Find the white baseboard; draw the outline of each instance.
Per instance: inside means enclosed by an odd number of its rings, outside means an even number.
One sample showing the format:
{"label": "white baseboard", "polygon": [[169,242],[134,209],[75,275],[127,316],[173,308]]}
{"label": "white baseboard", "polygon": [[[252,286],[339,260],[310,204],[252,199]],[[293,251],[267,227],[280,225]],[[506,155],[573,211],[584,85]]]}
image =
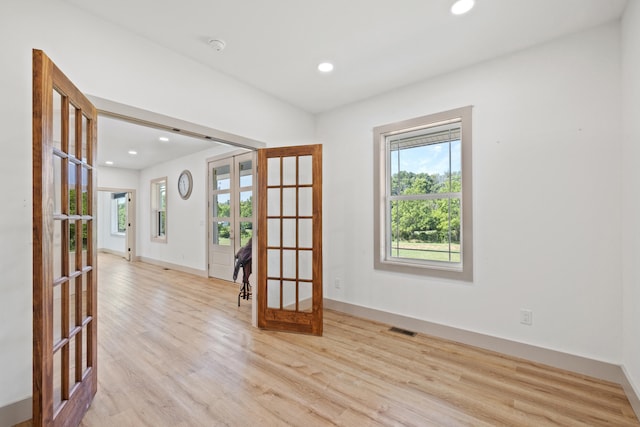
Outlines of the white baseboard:
{"label": "white baseboard", "polygon": [[139,261],[165,268],[173,270],[179,271],[201,277],[208,277],[208,272],[205,270],[201,270],[192,268],[177,264],[170,263],[150,258],[140,256],[136,257],[135,261]]}
{"label": "white baseboard", "polygon": [[0,426],[5,427],[10,427],[28,420],[32,419],[32,398],[30,397],[25,399],[0,408]]}
{"label": "white baseboard", "polygon": [[639,420],[640,418],[640,393],[636,390],[631,382],[630,382],[628,373],[625,367],[622,365],[623,377],[622,386],[635,413]]}
{"label": "white baseboard", "polygon": [[409,330],[434,336],[466,344],[562,369],[620,384],[623,388],[638,418],[640,419],[640,401],[636,392],[632,386],[624,368],[618,365],[530,345],[469,331],[395,314],[325,298],[323,302],[325,308]]}
{"label": "white baseboard", "polygon": [[111,254],[125,258],[126,258],[126,253],[121,251],[118,251],[106,248],[98,248],[98,252]]}

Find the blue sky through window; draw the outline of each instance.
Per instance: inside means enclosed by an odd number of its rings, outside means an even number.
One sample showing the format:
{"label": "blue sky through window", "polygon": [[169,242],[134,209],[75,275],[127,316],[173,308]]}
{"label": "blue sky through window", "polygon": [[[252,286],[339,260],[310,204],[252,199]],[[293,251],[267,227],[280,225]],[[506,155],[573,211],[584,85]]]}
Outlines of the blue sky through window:
{"label": "blue sky through window", "polygon": [[[391,175],[398,173],[398,167],[403,171],[412,172],[416,174],[422,173],[443,175],[449,173],[449,142],[425,145],[397,150],[391,151]],[[461,142],[457,140],[451,142],[451,173],[461,172]],[[398,166],[398,156],[400,161]]]}

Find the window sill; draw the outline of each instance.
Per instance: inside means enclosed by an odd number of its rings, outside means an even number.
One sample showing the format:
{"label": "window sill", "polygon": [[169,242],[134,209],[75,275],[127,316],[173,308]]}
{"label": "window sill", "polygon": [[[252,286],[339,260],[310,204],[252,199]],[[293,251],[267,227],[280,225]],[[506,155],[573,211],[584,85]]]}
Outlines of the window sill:
{"label": "window sill", "polygon": [[469,268],[465,269],[463,265],[459,263],[451,265],[447,265],[443,263],[434,262],[426,263],[416,263],[408,261],[404,261],[399,259],[389,260],[380,259],[375,261],[374,266],[375,270],[381,270],[415,275],[449,279],[453,280],[471,282],[473,281],[473,271]]}

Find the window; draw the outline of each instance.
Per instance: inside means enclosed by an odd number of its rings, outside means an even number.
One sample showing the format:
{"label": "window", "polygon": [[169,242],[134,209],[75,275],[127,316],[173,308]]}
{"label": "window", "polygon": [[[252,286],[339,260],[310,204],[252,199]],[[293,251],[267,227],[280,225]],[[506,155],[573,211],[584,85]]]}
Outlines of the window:
{"label": "window", "polygon": [[152,214],[151,223],[152,240],[163,242],[166,242],[167,236],[167,195],[166,191],[167,185],[167,179],[165,177],[152,180],[151,183],[151,210]]}
{"label": "window", "polygon": [[126,216],[127,214],[126,209],[127,197],[127,193],[112,193],[111,204],[111,234],[124,234],[126,231]]}
{"label": "window", "polygon": [[374,266],[378,269],[448,278],[469,281],[473,280],[472,244],[471,140],[471,106],[374,128],[375,160],[375,196],[374,223],[376,227],[374,241]]}

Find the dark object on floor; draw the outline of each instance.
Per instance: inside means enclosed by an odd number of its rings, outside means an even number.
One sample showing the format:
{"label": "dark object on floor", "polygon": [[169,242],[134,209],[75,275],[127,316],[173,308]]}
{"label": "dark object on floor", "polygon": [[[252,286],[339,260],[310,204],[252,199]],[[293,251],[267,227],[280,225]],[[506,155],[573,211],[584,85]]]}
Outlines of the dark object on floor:
{"label": "dark object on floor", "polygon": [[234,283],[236,280],[241,267],[243,271],[242,284],[238,297],[238,306],[240,306],[240,298],[247,300],[251,298],[251,286],[249,282],[249,278],[252,272],[252,239],[250,238],[246,245],[239,250],[235,256],[236,260],[233,276]]}

